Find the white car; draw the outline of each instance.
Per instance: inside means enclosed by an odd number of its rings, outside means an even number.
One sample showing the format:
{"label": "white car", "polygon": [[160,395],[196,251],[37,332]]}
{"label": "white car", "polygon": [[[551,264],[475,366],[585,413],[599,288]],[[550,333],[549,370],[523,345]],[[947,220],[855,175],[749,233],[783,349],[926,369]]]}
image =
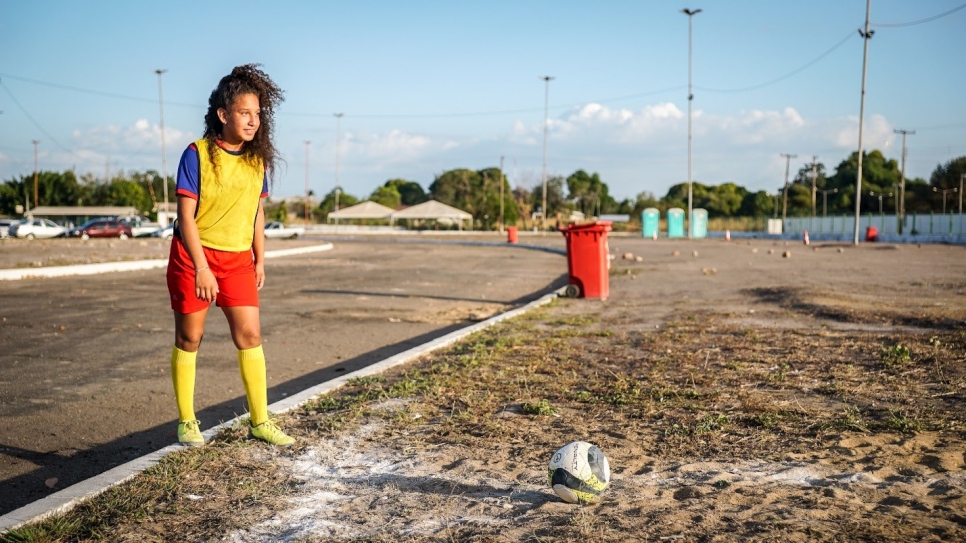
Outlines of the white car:
{"label": "white car", "polygon": [[8,237],[9,233],[9,227],[20,222],[19,220],[13,219],[0,219],[0,239]]}
{"label": "white car", "polygon": [[32,218],[34,219],[26,219],[9,227],[9,234],[11,237],[31,239],[40,238],[51,238],[60,236],[66,233],[68,229],[53,222],[47,219]]}
{"label": "white car", "polygon": [[174,223],[171,223],[166,226],[155,230],[148,235],[151,237],[157,237],[161,238],[165,240],[172,240],[174,233]]}
{"label": "white car", "polygon": [[265,237],[276,239],[280,238],[291,239],[295,239],[305,234],[305,228],[301,227],[286,227],[282,222],[274,221],[266,224],[264,229]]}
{"label": "white car", "polygon": [[149,236],[161,227],[159,223],[151,221],[147,218],[142,216],[130,216],[126,217],[120,217],[118,220],[131,228],[133,237],[144,237]]}

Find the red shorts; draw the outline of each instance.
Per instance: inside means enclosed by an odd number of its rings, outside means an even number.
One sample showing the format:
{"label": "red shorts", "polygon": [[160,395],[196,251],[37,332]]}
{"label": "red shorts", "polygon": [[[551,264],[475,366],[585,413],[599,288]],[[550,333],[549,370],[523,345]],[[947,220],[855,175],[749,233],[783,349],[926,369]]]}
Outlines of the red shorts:
{"label": "red shorts", "polygon": [[[251,251],[234,252],[222,251],[203,247],[207,262],[217,281],[219,291],[215,301],[219,307],[248,306],[259,307],[259,301],[255,273],[254,259]],[[210,303],[196,297],[195,276],[195,267],[181,239],[175,235],[172,241],[167,270],[167,283],[173,310],[179,313],[189,314],[210,308]]]}

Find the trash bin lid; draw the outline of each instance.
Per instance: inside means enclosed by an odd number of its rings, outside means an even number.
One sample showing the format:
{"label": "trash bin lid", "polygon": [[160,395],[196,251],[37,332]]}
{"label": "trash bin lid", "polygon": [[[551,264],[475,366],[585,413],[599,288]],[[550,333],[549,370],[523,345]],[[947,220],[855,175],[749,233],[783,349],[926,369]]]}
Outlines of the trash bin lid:
{"label": "trash bin lid", "polygon": [[612,221],[596,221],[591,223],[578,224],[574,224],[562,230],[565,232],[579,230],[586,231],[607,232],[612,230]]}

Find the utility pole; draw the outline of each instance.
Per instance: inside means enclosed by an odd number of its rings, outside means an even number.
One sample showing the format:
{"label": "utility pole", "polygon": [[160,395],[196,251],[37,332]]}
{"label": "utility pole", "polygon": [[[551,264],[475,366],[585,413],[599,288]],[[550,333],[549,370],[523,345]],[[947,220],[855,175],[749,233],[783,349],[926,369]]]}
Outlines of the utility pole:
{"label": "utility pole", "polygon": [[309,223],[309,181],[310,177],[309,172],[310,140],[305,140],[305,196],[304,211],[306,224]]}
{"label": "utility pole", "polygon": [[782,219],[783,229],[787,214],[788,188],[788,184],[790,161],[791,158],[797,158],[797,155],[793,155],[785,153],[780,153],[780,156],[785,157],[786,161],[785,180],[783,194]]}
{"label": "utility pole", "polygon": [[871,0],[867,0],[867,5],[864,30],[860,29],[858,31],[864,42],[864,47],[860,105],[860,113],[858,133],[858,146],[857,171],[855,197],[855,206],[854,235],[853,244],[857,246],[859,242],[862,183],[863,149],[862,145],[867,71],[867,64],[869,41],[875,32],[869,29],[871,12]]}
{"label": "utility pole", "polygon": [[907,148],[906,147],[906,135],[915,135],[916,131],[912,130],[898,129],[893,132],[902,135],[901,173],[900,190],[899,191],[898,224],[899,232],[901,235],[903,226],[905,213],[904,201],[905,199],[905,169]]}
{"label": "utility pole", "polygon": [[548,121],[549,83],[555,78],[551,76],[542,76],[541,79],[545,81],[545,113],[543,131],[543,160],[542,183],[542,230],[546,233],[547,227],[547,151]]}
{"label": "utility pole", "polygon": [[817,186],[817,156],[813,154],[812,171],[812,216],[814,217],[816,214]]}
{"label": "utility pole", "polygon": [[686,8],[681,11],[689,17],[689,35],[688,58],[688,165],[688,214],[687,218],[688,226],[687,235],[688,239],[692,239],[692,213],[693,209],[692,198],[692,107],[693,100],[692,79],[693,16],[701,12],[702,8],[693,10]]}
{"label": "utility pole", "polygon": [[38,146],[40,142],[39,140],[32,140],[34,147],[34,190],[33,203],[34,207],[38,207],[39,195],[38,170]]}
{"label": "utility pole", "polygon": [[336,185],[335,190],[335,200],[334,211],[339,211],[339,195],[341,191],[340,180],[340,166],[341,144],[341,119],[343,116],[343,112],[333,114],[337,121],[336,140],[336,158],[335,181]]}
{"label": "utility pole", "polygon": [[159,98],[160,120],[162,159],[163,193],[164,200],[165,226],[167,223],[168,217],[167,213],[169,212],[168,205],[168,183],[166,167],[166,156],[165,131],[163,107],[162,80],[162,76],[168,69],[158,69],[154,71],[158,77]]}
{"label": "utility pole", "polygon": [[[962,216],[963,210],[963,196],[964,180],[966,180],[966,173],[962,174],[961,173],[961,177],[959,191],[959,215]],[[962,220],[961,216],[959,220]]]}
{"label": "utility pole", "polygon": [[505,177],[503,173],[504,163],[504,156],[500,156],[500,213],[499,217],[500,231],[502,234],[504,230],[504,191]]}

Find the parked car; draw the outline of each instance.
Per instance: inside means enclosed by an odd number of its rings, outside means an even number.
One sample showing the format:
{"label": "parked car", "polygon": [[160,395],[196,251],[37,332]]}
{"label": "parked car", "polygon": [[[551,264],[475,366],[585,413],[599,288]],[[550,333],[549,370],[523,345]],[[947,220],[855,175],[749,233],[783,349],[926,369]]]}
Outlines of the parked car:
{"label": "parked car", "polygon": [[146,217],[137,215],[139,216],[134,216],[118,217],[119,220],[130,227],[133,237],[144,237],[149,236],[161,226],[157,223],[152,221]]}
{"label": "parked car", "polygon": [[302,227],[286,227],[282,222],[274,221],[266,224],[265,227],[265,237],[275,239],[279,238],[294,239],[305,234],[305,229]]}
{"label": "parked car", "polygon": [[69,237],[85,239],[92,238],[111,238],[116,237],[122,239],[126,239],[133,236],[131,227],[117,219],[95,219],[69,231]]}
{"label": "parked car", "polygon": [[20,221],[16,219],[0,219],[0,239],[5,238],[9,236],[9,228],[11,225],[19,223]]}
{"label": "parked car", "polygon": [[171,223],[166,226],[158,229],[149,234],[152,237],[156,237],[168,240],[172,239],[174,234],[174,223]]}
{"label": "parked car", "polygon": [[25,219],[9,227],[9,234],[11,237],[31,239],[42,238],[51,238],[61,236],[67,232],[67,228],[59,225],[50,220],[46,219],[32,218],[34,219]]}

